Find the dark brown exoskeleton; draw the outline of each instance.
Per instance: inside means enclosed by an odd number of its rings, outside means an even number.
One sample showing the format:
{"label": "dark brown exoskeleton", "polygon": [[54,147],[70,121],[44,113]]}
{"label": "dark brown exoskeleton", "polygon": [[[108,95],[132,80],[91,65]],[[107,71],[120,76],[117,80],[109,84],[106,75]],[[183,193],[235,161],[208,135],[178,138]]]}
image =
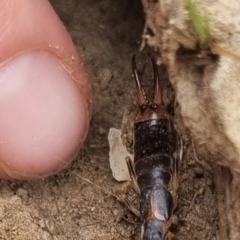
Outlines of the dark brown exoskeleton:
{"label": "dark brown exoskeleton", "polygon": [[134,162],[128,158],[126,159],[132,181],[134,182],[135,187],[140,193],[140,217],[142,222],[141,237],[142,240],[161,240],[166,239],[168,227],[168,223],[171,217],[174,206],[174,200],[172,195],[169,190],[169,185],[172,179],[176,174],[177,169],[176,160],[174,156],[176,142],[175,140],[176,134],[168,114],[163,104],[162,95],[158,70],[155,60],[150,56],[153,65],[154,75],[154,94],[152,102],[148,101],[145,95],[137,70],[134,55],[132,62],[133,72],[137,87],[138,101],[138,110],[135,117],[134,130]]}

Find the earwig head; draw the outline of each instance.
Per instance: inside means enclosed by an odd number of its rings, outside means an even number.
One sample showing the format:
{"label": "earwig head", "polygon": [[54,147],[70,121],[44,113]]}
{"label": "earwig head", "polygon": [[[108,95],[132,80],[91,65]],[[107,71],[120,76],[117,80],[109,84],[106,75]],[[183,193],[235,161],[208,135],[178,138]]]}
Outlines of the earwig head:
{"label": "earwig head", "polygon": [[163,240],[164,238],[164,229],[163,222],[160,221],[156,219],[151,219],[144,221],[144,222],[142,226],[141,235],[142,235],[141,238],[143,240]]}
{"label": "earwig head", "polygon": [[147,55],[150,57],[153,67],[154,74],[154,78],[153,99],[151,103],[146,97],[141,81],[140,81],[136,65],[136,61],[135,60],[136,56],[134,55],[132,59],[132,65],[134,77],[136,83],[138,98],[138,102],[139,108],[137,113],[136,116],[135,122],[146,121],[146,120],[157,119],[165,118],[169,117],[163,105],[162,94],[159,77],[157,65],[154,59],[151,55]]}

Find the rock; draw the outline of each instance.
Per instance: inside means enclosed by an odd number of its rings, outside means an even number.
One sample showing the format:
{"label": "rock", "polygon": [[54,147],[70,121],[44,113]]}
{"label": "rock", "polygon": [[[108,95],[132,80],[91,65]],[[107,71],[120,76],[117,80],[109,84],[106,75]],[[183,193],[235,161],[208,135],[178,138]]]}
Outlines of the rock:
{"label": "rock", "polygon": [[[154,7],[154,3],[143,0],[143,3],[147,17],[146,24],[153,32],[154,36],[145,35],[150,46],[160,49],[162,61],[168,66],[169,77],[176,94],[176,99],[179,104],[182,117],[185,124],[190,130],[196,142],[201,146],[204,151],[207,150],[215,155],[221,155],[218,163],[222,165],[230,167],[232,170],[240,172],[240,133],[240,110],[239,106],[240,98],[240,83],[239,79],[240,71],[240,62],[221,54],[219,61],[211,61],[207,64],[197,65],[176,61],[177,52],[184,41],[181,39],[180,35],[190,36],[194,39],[196,35],[183,1],[170,1],[172,5],[169,3],[163,4],[164,17],[160,7]],[[226,49],[236,52],[239,50],[239,26],[240,18],[238,13],[240,6],[238,3],[229,3],[222,0],[217,3],[206,1],[194,1],[199,10],[205,9],[208,14],[211,30],[214,40],[218,44],[224,44]],[[185,46],[191,48],[191,44],[186,43]]]}
{"label": "rock", "polygon": [[121,136],[121,131],[117,129],[113,128],[110,128],[108,138],[110,150],[109,151],[109,157],[110,165],[114,179],[118,181],[130,181],[130,178],[129,173],[125,159],[127,157],[131,157],[129,158],[133,159],[133,157],[126,149],[123,145],[122,143]]}

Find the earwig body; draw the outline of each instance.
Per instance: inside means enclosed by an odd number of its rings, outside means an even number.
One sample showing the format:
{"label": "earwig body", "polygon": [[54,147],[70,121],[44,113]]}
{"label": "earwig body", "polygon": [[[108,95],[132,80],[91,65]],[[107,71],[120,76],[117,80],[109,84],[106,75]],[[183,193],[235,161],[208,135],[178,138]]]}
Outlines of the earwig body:
{"label": "earwig body", "polygon": [[172,196],[168,189],[174,169],[174,159],[173,154],[175,150],[175,142],[174,140],[175,134],[173,126],[163,105],[158,73],[157,66],[153,58],[150,55],[154,69],[154,93],[153,102],[151,103],[147,100],[137,73],[135,61],[135,57],[133,57],[133,69],[138,91],[138,100],[139,108],[135,118],[134,129],[134,162],[132,174],[134,174],[135,180],[138,186],[140,193],[140,215],[142,223],[142,227],[141,240],[161,240],[165,239],[166,229],[166,225],[172,214],[174,204]]}

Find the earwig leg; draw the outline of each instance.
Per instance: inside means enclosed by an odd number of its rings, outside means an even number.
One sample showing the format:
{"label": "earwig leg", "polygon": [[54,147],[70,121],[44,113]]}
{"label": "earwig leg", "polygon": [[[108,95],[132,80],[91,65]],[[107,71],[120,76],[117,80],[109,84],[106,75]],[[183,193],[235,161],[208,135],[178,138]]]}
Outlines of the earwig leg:
{"label": "earwig leg", "polygon": [[136,208],[134,207],[132,203],[128,200],[126,196],[121,196],[117,198],[117,199],[123,203],[130,211],[138,217],[140,217],[140,211]]}
{"label": "earwig leg", "polygon": [[178,142],[180,146],[177,147],[177,152],[179,153],[175,153],[174,160],[174,166],[173,173],[172,182],[173,190],[172,188],[173,204],[174,204],[173,211],[176,207],[177,203],[177,192],[179,185],[179,167],[180,167],[182,163],[183,153],[183,143],[182,139],[178,136],[178,138],[177,142]]}
{"label": "earwig leg", "polygon": [[129,173],[131,180],[131,181],[133,185],[134,190],[139,194],[140,194],[140,190],[137,183],[136,178],[135,172],[134,170],[134,166],[132,160],[131,161],[130,157],[126,157],[126,161]]}
{"label": "earwig leg", "polygon": [[177,195],[178,185],[179,187],[178,178],[178,171],[177,166],[178,168],[177,164],[178,166],[177,161],[177,160],[175,157],[174,162],[174,170],[172,178],[172,191],[171,191],[173,199],[173,211],[174,211],[177,205],[178,193]]}
{"label": "earwig leg", "polygon": [[[134,167],[133,163],[130,157],[126,157],[126,161],[129,173],[134,190],[139,194],[140,194],[140,190],[137,183],[136,178]],[[131,203],[126,197],[119,197],[119,200],[124,203],[127,208],[133,213],[137,216],[140,217],[140,211],[136,208]]]}
{"label": "earwig leg", "polygon": [[[178,172],[175,168],[176,167],[178,166],[176,166],[175,165],[174,170],[172,178],[172,189],[173,187],[172,192],[173,198],[176,198],[172,200],[174,200],[174,208],[175,210],[175,206],[177,201],[177,192],[179,184],[178,181]],[[176,165],[177,165],[177,161],[175,158],[174,163]]]}
{"label": "earwig leg", "polygon": [[178,217],[175,215],[173,215],[170,220],[169,220],[165,226],[165,228],[164,232],[165,232],[164,236],[164,240],[178,240],[175,235],[175,234],[172,233],[169,229],[170,229],[172,225],[177,225],[179,222]]}

